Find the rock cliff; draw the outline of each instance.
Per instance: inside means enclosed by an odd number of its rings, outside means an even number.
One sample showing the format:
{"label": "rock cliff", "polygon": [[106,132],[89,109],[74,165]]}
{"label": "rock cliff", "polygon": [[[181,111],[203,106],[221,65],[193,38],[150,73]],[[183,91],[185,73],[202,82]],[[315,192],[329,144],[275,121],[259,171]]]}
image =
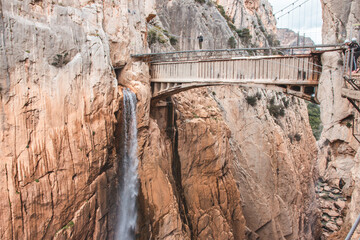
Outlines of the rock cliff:
{"label": "rock cliff", "polygon": [[[343,56],[338,53],[327,53],[322,56],[323,66],[323,73],[319,90],[319,99],[321,103],[321,118],[324,125],[324,129],[319,144],[320,149],[318,161],[319,173],[322,181],[321,185],[325,184],[328,189],[342,192],[340,197],[346,199],[346,205],[341,207],[336,216],[330,216],[324,210],[322,222],[327,236],[335,231],[340,230],[340,232],[333,236],[333,239],[344,239],[350,227],[360,212],[359,206],[359,156],[358,154],[359,144],[352,135],[352,119],[360,117],[347,100],[341,97],[340,93],[343,85],[342,68]],[[358,36],[358,31],[354,30],[352,25],[360,22],[358,16],[360,6],[360,2],[350,0],[341,2],[329,0],[322,0],[323,16],[323,30],[322,28],[323,41],[325,44],[341,43],[347,38]],[[337,201],[335,197],[324,197],[321,201],[328,200],[326,205],[331,206]],[[326,227],[330,224],[334,226],[330,228]],[[360,236],[358,231],[355,238]]]}
{"label": "rock cliff", "polygon": [[1,125],[0,138],[0,154],[1,188],[0,207],[3,220],[0,224],[0,239],[112,239],[116,220],[119,165],[123,163],[120,157],[121,131],[122,94],[118,87],[130,87],[137,95],[139,177],[138,218],[137,239],[311,239],[317,236],[313,162],[316,156],[315,142],[308,124],[306,106],[303,101],[264,90],[245,89],[235,86],[197,89],[179,94],[166,101],[163,106],[150,107],[149,69],[147,64],[133,61],[129,54],[147,52],[150,46],[151,50],[199,49],[197,38],[200,33],[205,37],[203,48],[220,48],[235,47],[230,40],[233,36],[236,46],[252,45],[257,46],[272,45],[275,27],[268,1],[192,1],[84,0],[76,2],[65,0],[0,1],[0,72]]}
{"label": "rock cliff", "polygon": [[[303,101],[270,92],[253,89],[245,90],[236,86],[198,89],[179,94],[151,111],[150,139],[144,153],[149,156],[140,171],[142,191],[141,197],[142,217],[140,232],[150,229],[162,239],[170,238],[181,239],[193,238],[198,239],[243,239],[244,233],[247,239],[312,239],[318,235],[314,180],[314,167],[317,150],[308,122],[306,106]],[[256,1],[253,8],[239,1],[225,1],[214,4],[206,2],[202,4],[194,1],[153,1],[153,9],[149,13],[157,16],[148,23],[149,30],[156,29],[157,38],[155,42],[150,39],[152,51],[169,51],[175,48],[198,49],[197,36],[201,33],[205,40],[202,48],[225,47],[230,36],[236,38],[237,31],[233,30],[232,23],[236,29],[243,27],[261,33],[260,25],[240,25],[237,19],[229,6],[236,6],[238,12],[243,11],[243,18],[253,19],[258,15],[265,19],[272,19],[272,16],[261,16],[262,10],[271,14],[271,9],[264,9],[264,5]],[[252,44],[260,45],[264,43],[261,38],[254,38]],[[269,33],[274,34],[274,21],[270,22]],[[178,42],[171,47],[171,37],[177,37]],[[176,24],[182,16],[186,16],[184,24]],[[247,102],[255,98],[256,105],[252,106]],[[225,15],[215,11],[223,7]],[[157,185],[166,186],[156,190]],[[160,198],[156,195],[170,196]]]}
{"label": "rock cliff", "polygon": [[312,39],[308,37],[300,36],[298,36],[298,34],[291,30],[286,28],[278,28],[277,31],[277,37],[281,44],[279,45],[284,46],[304,46],[302,45],[309,46],[314,45],[314,43]]}
{"label": "rock cliff", "polygon": [[[129,53],[143,47],[141,26],[137,25],[144,11],[144,5],[134,1],[59,1],[35,0],[15,1],[0,1],[0,38],[1,64],[0,85],[1,113],[0,150],[1,191],[0,210],[3,220],[0,224],[0,239],[84,239],[88,238],[101,239],[110,238],[114,226],[116,199],[112,197],[116,191],[118,158],[116,141],[120,141],[115,134],[118,125],[114,114],[119,110],[121,95],[118,91],[118,84],[112,66],[123,65],[130,59]],[[135,70],[127,75],[129,80],[141,79],[142,71]],[[134,68],[142,69],[139,62]]]}

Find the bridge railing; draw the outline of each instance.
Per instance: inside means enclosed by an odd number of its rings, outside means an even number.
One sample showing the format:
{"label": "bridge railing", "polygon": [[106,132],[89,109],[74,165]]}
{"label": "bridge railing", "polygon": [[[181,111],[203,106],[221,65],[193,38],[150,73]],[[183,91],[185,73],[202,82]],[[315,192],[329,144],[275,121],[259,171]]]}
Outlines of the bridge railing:
{"label": "bridge railing", "polygon": [[205,86],[209,86],[229,84],[234,84],[252,87],[258,87],[276,90],[302,98],[314,102],[318,102],[316,98],[318,84],[322,70],[320,58],[323,52],[332,51],[338,51],[343,49],[343,45],[321,45],[322,49],[318,46],[285,47],[271,48],[272,53],[286,52],[285,50],[310,48],[309,54],[284,55],[280,54],[274,55],[269,55],[269,48],[255,48],[215,50],[182,51],[174,52],[134,55],[133,57],[150,63],[150,71],[153,99],[159,100],[188,89]]}
{"label": "bridge railing", "polygon": [[235,57],[242,56],[249,56],[282,55],[291,55],[300,51],[304,54],[308,54],[316,52],[320,53],[324,51],[331,51],[338,50],[343,48],[343,44],[334,44],[330,45],[322,45],[300,46],[283,46],[275,47],[253,48],[226,49],[216,49],[194,50],[181,51],[167,52],[153,53],[141,54],[135,54],[131,55],[133,58],[143,60],[141,61],[155,62],[174,61],[183,60],[181,61],[190,60],[213,59],[218,59]]}
{"label": "bridge railing", "polygon": [[312,83],[317,84],[320,77],[321,70],[321,66],[319,62],[318,56],[308,55],[298,55],[297,57],[289,56],[269,56],[247,57],[237,57],[229,59],[206,60],[167,62],[152,63],[151,70],[151,76],[152,82],[161,82],[174,83],[179,82],[183,83],[192,82],[210,82],[214,81],[231,82],[237,83],[241,82],[245,83],[247,82],[275,84],[284,84],[291,83],[296,84]]}

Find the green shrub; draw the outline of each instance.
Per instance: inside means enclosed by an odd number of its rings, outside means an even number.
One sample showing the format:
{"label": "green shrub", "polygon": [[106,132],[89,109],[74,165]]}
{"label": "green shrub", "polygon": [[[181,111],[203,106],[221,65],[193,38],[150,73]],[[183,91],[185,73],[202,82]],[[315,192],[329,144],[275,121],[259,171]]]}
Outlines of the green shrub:
{"label": "green shrub", "polygon": [[163,36],[159,35],[158,36],[158,42],[162,44],[165,44],[167,41]]}
{"label": "green shrub", "polygon": [[261,19],[256,12],[255,14],[257,18],[257,22],[259,26],[261,32],[263,32],[266,37],[267,33],[264,27],[264,25]]}
{"label": "green shrub", "polygon": [[288,108],[290,101],[288,98],[284,97],[282,99],[283,104],[285,108]]}
{"label": "green shrub", "polygon": [[234,49],[236,46],[236,41],[234,37],[233,36],[229,38],[228,41],[228,47]]}
{"label": "green shrub", "polygon": [[202,4],[203,4],[207,1],[205,0],[195,0],[195,2]]}
{"label": "green shrub", "polygon": [[246,43],[248,43],[252,37],[250,33],[250,30],[246,28],[242,28],[244,29],[237,29],[235,30],[239,37]]}
{"label": "green shrub", "polygon": [[294,136],[294,139],[299,142],[301,139],[301,135],[298,133],[297,132]]}
{"label": "green shrub", "polygon": [[267,107],[269,111],[269,112],[272,116],[276,118],[285,116],[285,110],[283,106],[281,105],[283,104],[276,104],[274,103],[275,99],[274,101],[275,98],[274,97],[270,100],[270,104]]}
{"label": "green shrub", "polygon": [[346,125],[349,129],[350,128],[352,127],[352,124],[349,122],[347,122]]}
{"label": "green shrub", "polygon": [[176,37],[172,36],[170,36],[169,40],[170,38],[170,43],[172,46],[176,45],[178,41]]}
{"label": "green shrub", "polygon": [[247,96],[246,99],[247,103],[253,107],[256,106],[257,100],[257,99],[256,95],[252,96]]}
{"label": "green shrub", "polygon": [[269,100],[270,105],[274,105],[275,101],[275,96],[273,96],[270,100],[270,102]]}
{"label": "green shrub", "polygon": [[[162,44],[166,43],[167,41],[162,34],[157,32],[156,30],[152,29],[148,32],[148,34],[147,39],[148,43],[150,46],[155,43],[158,42]],[[163,29],[165,36],[167,31]]]}
{"label": "green shrub", "polygon": [[258,91],[255,95],[258,100],[260,100],[262,97],[261,93],[259,92]]}
{"label": "green shrub", "polygon": [[313,134],[317,141],[318,140],[319,140],[322,130],[322,128],[320,116],[320,108],[318,105],[309,102],[307,105],[309,120],[310,125],[312,129]]}
{"label": "green shrub", "polygon": [[277,39],[276,35],[272,34],[265,34],[265,36],[267,39],[269,43],[269,45],[273,47],[280,46],[280,41],[278,40]]}
{"label": "green shrub", "polygon": [[156,43],[157,39],[157,32],[154,30],[150,30],[148,33],[147,39],[148,43],[150,46],[155,43]]}
{"label": "green shrub", "polygon": [[61,230],[65,230],[70,228],[74,226],[74,222],[72,221],[71,220],[68,224],[61,228]]}
{"label": "green shrub", "polygon": [[236,27],[235,26],[232,22],[228,22],[228,25],[230,28],[231,29],[234,31],[236,31]]}

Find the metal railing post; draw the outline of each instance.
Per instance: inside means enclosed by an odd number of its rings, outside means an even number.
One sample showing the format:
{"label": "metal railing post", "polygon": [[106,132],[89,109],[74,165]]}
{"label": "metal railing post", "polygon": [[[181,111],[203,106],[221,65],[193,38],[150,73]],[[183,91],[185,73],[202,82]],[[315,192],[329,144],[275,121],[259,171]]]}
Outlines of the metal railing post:
{"label": "metal railing post", "polygon": [[347,50],[345,52],[345,57],[344,61],[345,59],[344,70],[344,75],[347,75],[349,70],[349,62],[350,64],[349,59],[350,59],[349,52],[351,51]]}
{"label": "metal railing post", "polygon": [[353,68],[354,60],[353,56],[354,52],[354,48],[353,47],[350,51],[350,59],[349,57],[350,63],[349,77],[351,80],[352,73],[353,69],[352,71]]}
{"label": "metal railing post", "polygon": [[360,215],[359,215],[352,227],[347,236],[345,240],[350,240],[355,231],[355,230],[359,224],[360,222]]}

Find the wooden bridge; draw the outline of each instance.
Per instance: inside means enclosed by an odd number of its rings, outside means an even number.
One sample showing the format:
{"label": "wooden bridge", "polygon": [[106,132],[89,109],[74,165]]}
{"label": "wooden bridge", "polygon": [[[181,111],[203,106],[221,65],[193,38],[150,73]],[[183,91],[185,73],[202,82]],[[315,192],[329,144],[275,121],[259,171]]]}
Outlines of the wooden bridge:
{"label": "wooden bridge", "polygon": [[[211,50],[189,51],[133,55],[133,57],[150,63],[150,69],[152,92],[152,102],[153,104],[174,94],[191,89],[205,86],[228,85],[236,85],[269,89],[281,92],[317,103],[317,92],[321,71],[322,73],[321,56],[323,52],[344,50],[343,45],[317,45],[313,46],[268,48],[250,48],[230,50]],[[353,74],[348,70],[352,68],[348,63],[348,59],[353,59],[353,52],[346,51],[343,67],[344,85],[342,92],[342,96],[348,99],[357,111],[352,125],[354,137],[360,142],[360,74]],[[301,54],[293,54],[294,50],[298,53],[300,49]],[[251,56],[255,53],[258,56]]]}
{"label": "wooden bridge", "polygon": [[[319,45],[315,46],[307,46],[288,48],[259,48],[227,50],[215,50],[189,51],[166,53],[135,55],[132,56],[150,62],[150,70],[152,90],[152,101],[156,102],[172,95],[186,90],[205,86],[228,85],[237,85],[270,89],[288,94],[317,103],[317,90],[322,69],[320,58],[321,53],[328,51],[341,50],[341,46],[337,45]],[[297,51],[300,49],[307,52],[300,54],[291,54],[294,50]],[[255,53],[259,56],[248,56]],[[322,50],[315,50],[320,47]],[[270,54],[274,52],[278,54]]]}
{"label": "wooden bridge", "polygon": [[315,55],[302,55],[297,57],[283,56],[240,57],[231,59],[167,62],[154,63],[151,67],[151,79],[153,94],[153,99],[160,99],[188,89],[204,86],[209,86],[231,84],[267,88],[298,96],[307,100],[314,100],[317,90],[321,69],[319,58]]}

